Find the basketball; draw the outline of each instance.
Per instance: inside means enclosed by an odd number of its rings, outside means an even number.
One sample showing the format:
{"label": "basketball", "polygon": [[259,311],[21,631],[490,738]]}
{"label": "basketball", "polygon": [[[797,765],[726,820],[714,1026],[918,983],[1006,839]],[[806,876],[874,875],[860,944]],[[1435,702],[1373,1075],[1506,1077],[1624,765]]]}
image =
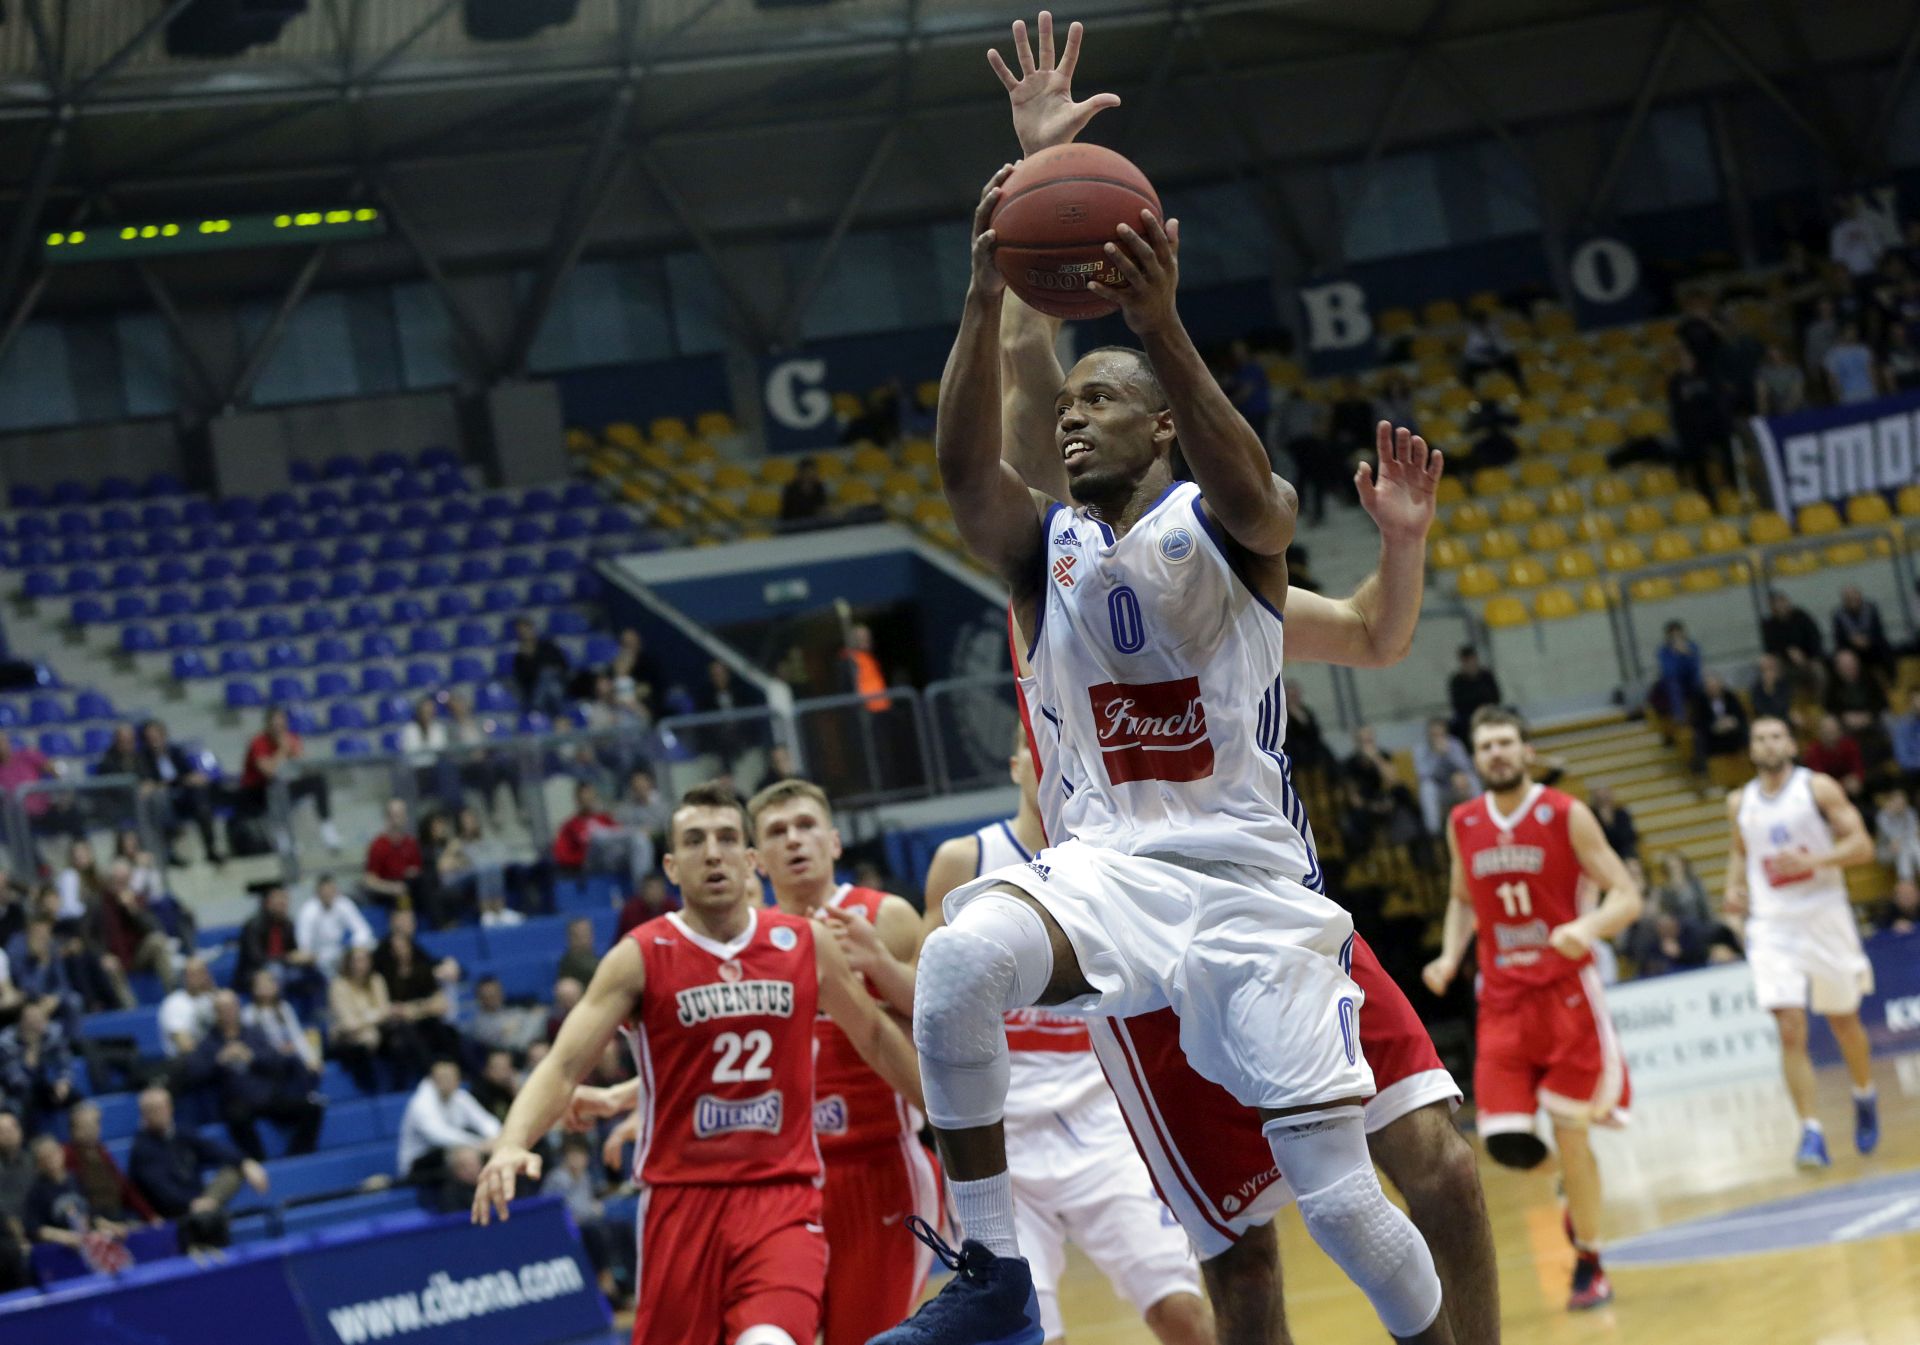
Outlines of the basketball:
{"label": "basketball", "polygon": [[1023,161],[1006,181],[991,221],[997,238],[996,263],[1009,285],[1026,304],[1050,316],[1086,320],[1116,311],[1117,304],[1086,291],[1089,280],[1114,288],[1127,283],[1103,251],[1122,222],[1138,228],[1143,207],[1161,216],[1160,199],[1142,171],[1118,152],[1092,144],[1070,144],[1046,149]]}

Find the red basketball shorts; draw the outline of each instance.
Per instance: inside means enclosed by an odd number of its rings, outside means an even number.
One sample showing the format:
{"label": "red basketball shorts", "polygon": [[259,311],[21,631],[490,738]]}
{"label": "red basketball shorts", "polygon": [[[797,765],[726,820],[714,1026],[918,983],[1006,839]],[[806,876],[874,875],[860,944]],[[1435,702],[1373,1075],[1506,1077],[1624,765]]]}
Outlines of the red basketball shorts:
{"label": "red basketball shorts", "polygon": [[642,1189],[638,1217],[638,1294],[632,1339],[636,1345],[709,1345],[733,1341],[750,1326],[777,1326],[802,1345],[814,1340],[819,1327],[828,1253],[820,1191],[808,1182],[784,1182],[742,1186],[664,1185]]}
{"label": "red basketball shorts", "polygon": [[1623,1124],[1630,1100],[1630,1084],[1597,969],[1591,965],[1549,986],[1503,991],[1493,1000],[1483,998],[1479,1007],[1475,1089],[1480,1134],[1533,1133],[1536,1111],[1543,1106],[1556,1118],[1576,1123]]}
{"label": "red basketball shorts", "polygon": [[894,1147],[827,1159],[823,1217],[829,1249],[824,1316],[825,1345],[860,1345],[905,1319],[914,1309],[930,1269],[932,1251],[908,1230],[905,1219],[914,1214],[939,1228],[941,1201],[936,1164],[915,1136],[902,1134]]}

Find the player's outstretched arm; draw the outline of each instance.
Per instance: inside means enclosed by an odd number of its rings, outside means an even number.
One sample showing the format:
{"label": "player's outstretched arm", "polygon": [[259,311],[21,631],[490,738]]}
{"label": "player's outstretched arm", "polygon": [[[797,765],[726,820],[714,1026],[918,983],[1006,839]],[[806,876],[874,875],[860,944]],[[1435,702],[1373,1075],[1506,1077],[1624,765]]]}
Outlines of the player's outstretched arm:
{"label": "player's outstretched arm", "polygon": [[1814,799],[1833,836],[1833,849],[1826,854],[1809,856],[1809,868],[1831,867],[1843,869],[1872,862],[1876,858],[1874,843],[1859,811],[1836,780],[1814,771],[1809,777]]}
{"label": "player's outstretched arm", "polygon": [[897,1093],[924,1111],[924,1102],[917,1055],[907,1032],[860,986],[833,938],[822,933],[814,937],[820,1008],[838,1025],[859,1054]]}
{"label": "player's outstretched arm", "polygon": [[1549,941],[1558,952],[1573,960],[1585,955],[1595,942],[1613,939],[1640,918],[1645,903],[1638,883],[1607,839],[1590,806],[1575,801],[1569,815],[1569,837],[1583,872],[1604,894],[1598,907],[1549,932]]}
{"label": "player's outstretched arm", "polygon": [[1069,490],[1065,467],[1056,442],[1057,396],[1065,380],[1056,345],[1062,321],[1037,312],[1010,292],[1004,296],[1001,321],[1002,457],[1030,489],[1056,502],[1068,503]]}
{"label": "player's outstretched arm", "polygon": [[1139,336],[1155,374],[1166,393],[1174,431],[1187,464],[1202,491],[1208,511],[1238,546],[1255,557],[1279,560],[1293,540],[1297,519],[1297,497],[1289,485],[1273,474],[1264,442],[1221,388],[1179,318],[1175,302],[1178,277],[1179,221],[1171,218],[1163,224],[1144,208],[1137,226],[1119,225],[1117,242],[1106,244],[1106,254],[1128,283],[1118,289],[1090,282],[1087,289],[1118,304],[1130,329]]}
{"label": "player's outstretched arm", "polygon": [[1738,820],[1742,791],[1736,790],[1729,793],[1727,801],[1729,832],[1729,856],[1727,864],[1723,900],[1723,913],[1741,918],[1749,912],[1749,901],[1746,848]]}
{"label": "player's outstretched arm", "polygon": [[1286,604],[1288,657],[1352,667],[1384,667],[1397,663],[1409,653],[1423,601],[1427,537],[1435,516],[1437,487],[1444,471],[1443,454],[1420,437],[1383,420],[1376,426],[1377,467],[1363,462],[1356,472],[1355,484],[1361,503],[1380,529],[1381,545],[1378,567],[1348,599],[1336,600],[1301,590],[1289,590]]}
{"label": "player's outstretched arm", "polygon": [[1423,969],[1423,981],[1435,996],[1444,995],[1457,974],[1465,954],[1475,935],[1477,921],[1462,862],[1449,823],[1448,840],[1450,855],[1450,897],[1443,922],[1441,953]]}
{"label": "player's outstretched arm", "polygon": [[543,1162],[531,1147],[561,1119],[572,1097],[575,1084],[589,1073],[617,1026],[629,1016],[645,985],[645,967],[640,948],[632,940],[623,939],[603,958],[581,1000],[566,1017],[551,1049],[521,1086],[477,1184],[471,1214],[472,1221],[485,1226],[495,1215],[505,1221],[519,1175],[538,1183]]}

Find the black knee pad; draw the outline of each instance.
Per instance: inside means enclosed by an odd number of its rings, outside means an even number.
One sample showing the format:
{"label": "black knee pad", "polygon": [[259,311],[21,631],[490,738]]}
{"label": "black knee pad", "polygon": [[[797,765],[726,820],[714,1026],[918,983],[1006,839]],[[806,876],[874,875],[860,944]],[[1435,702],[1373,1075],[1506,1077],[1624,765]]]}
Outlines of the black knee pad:
{"label": "black knee pad", "polygon": [[1509,1132],[1486,1136],[1485,1143],[1489,1156],[1500,1165],[1519,1170],[1532,1170],[1545,1161],[1549,1152],[1547,1145],[1536,1135],[1530,1132]]}

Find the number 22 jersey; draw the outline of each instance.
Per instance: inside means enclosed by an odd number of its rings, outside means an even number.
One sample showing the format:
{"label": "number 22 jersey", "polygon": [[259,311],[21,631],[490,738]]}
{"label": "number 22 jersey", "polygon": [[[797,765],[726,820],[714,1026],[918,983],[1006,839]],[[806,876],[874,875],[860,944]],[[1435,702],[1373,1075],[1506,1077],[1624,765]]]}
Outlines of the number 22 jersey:
{"label": "number 22 jersey", "polygon": [[641,949],[647,981],[630,1028],[640,1083],[640,1128],[634,1170],[645,1185],[737,1184],[820,1180],[822,1168],[813,1133],[814,1031],[818,988],[812,925],[777,911],[755,908],[741,936],[724,945],[692,930],[678,912],[649,920],[629,932]]}
{"label": "number 22 jersey", "polygon": [[1475,912],[1481,1002],[1576,978],[1592,954],[1571,961],[1554,950],[1547,939],[1552,929],[1583,914],[1585,878],[1570,836],[1569,819],[1574,799],[1558,790],[1534,784],[1512,815],[1500,814],[1488,793],[1454,807],[1450,819],[1451,832]]}

